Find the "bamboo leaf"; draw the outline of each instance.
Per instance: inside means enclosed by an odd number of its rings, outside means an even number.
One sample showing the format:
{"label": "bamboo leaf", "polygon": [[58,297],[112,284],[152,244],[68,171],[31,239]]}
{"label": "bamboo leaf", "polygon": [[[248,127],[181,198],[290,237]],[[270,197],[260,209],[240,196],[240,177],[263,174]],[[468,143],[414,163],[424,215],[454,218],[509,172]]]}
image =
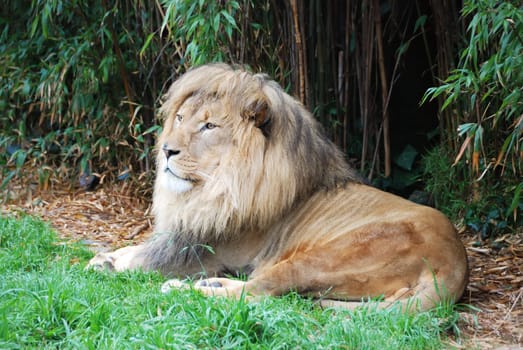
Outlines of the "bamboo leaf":
{"label": "bamboo leaf", "polygon": [[148,48],[151,42],[155,35],[155,32],[153,32],[149,34],[146,39],[143,46],[142,47],[139,54],[142,59],[143,57],[145,52]]}
{"label": "bamboo leaf", "polygon": [[410,41],[405,41],[407,42],[402,43],[396,51],[396,56],[399,57],[403,56],[404,53],[407,52],[408,49],[410,45]]}
{"label": "bamboo leaf", "polygon": [[479,153],[480,148],[483,143],[483,136],[484,130],[482,126],[478,124],[477,125],[474,131],[474,151]]}
{"label": "bamboo leaf", "polygon": [[214,32],[218,33],[220,26],[220,13],[217,13],[214,18],[213,23],[213,28]]}
{"label": "bamboo leaf", "polygon": [[235,20],[227,11],[223,10],[220,13],[229,23],[232,27],[233,28],[237,28],[237,25]]}
{"label": "bamboo leaf", "polygon": [[496,161],[495,166],[498,166],[501,162],[505,154],[511,150],[513,149],[514,143],[517,139],[517,135],[515,133],[511,133],[504,141],[502,146],[498,154]]}
{"label": "bamboo leaf", "polygon": [[472,139],[472,137],[471,136],[467,136],[465,140],[462,144],[458,153],[454,161],[453,166],[457,165],[460,160],[462,157],[469,144]]}
{"label": "bamboo leaf", "polygon": [[7,174],[2,181],[1,186],[0,184],[0,189],[5,189],[8,184],[16,175],[16,171],[13,170],[13,171],[8,172]]}
{"label": "bamboo leaf", "polygon": [[24,164],[26,160],[27,156],[27,152],[24,150],[17,150],[14,155],[16,160],[15,163],[17,169],[20,169]]}
{"label": "bamboo leaf", "polygon": [[427,19],[427,15],[422,15],[416,20],[413,32],[415,33],[417,32],[419,28],[423,28],[425,25]]}
{"label": "bamboo leaf", "polygon": [[458,131],[458,135],[461,136],[466,133],[468,137],[474,134],[477,127],[477,124],[475,123],[465,123],[460,125],[459,124],[457,131]]}
{"label": "bamboo leaf", "polygon": [[521,201],[521,194],[523,191],[523,182],[520,182],[518,186],[514,189],[513,196],[510,206],[508,207],[506,212],[506,216],[510,216],[510,214],[513,214],[513,218],[515,222],[517,218],[517,210],[520,205]]}
{"label": "bamboo leaf", "polygon": [[160,125],[153,125],[143,132],[143,135],[149,134],[155,132],[160,132],[162,128]]}
{"label": "bamboo leaf", "polygon": [[176,10],[175,3],[170,1],[165,11],[165,15],[164,15],[160,29],[160,33],[164,34],[163,33],[168,24],[173,21],[176,16]]}

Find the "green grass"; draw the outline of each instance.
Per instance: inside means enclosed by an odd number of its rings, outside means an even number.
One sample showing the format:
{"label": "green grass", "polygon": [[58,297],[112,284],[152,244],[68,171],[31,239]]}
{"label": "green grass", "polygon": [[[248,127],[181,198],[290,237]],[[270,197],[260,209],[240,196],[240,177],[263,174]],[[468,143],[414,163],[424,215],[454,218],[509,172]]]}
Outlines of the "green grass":
{"label": "green grass", "polygon": [[164,278],[158,274],[133,272],[116,274],[84,271],[84,266],[91,254],[79,246],[59,241],[47,224],[30,217],[18,219],[0,217],[0,349],[128,349],[198,349],[202,348],[239,349],[437,349],[444,347],[449,330],[455,329],[457,314],[453,307],[442,307],[433,311],[414,315],[406,315],[394,310],[378,311],[366,308],[353,312],[330,309],[322,310],[308,300],[292,294],[279,298],[266,298],[257,304],[219,298],[207,298],[193,290],[175,291],[163,296],[159,290]]}

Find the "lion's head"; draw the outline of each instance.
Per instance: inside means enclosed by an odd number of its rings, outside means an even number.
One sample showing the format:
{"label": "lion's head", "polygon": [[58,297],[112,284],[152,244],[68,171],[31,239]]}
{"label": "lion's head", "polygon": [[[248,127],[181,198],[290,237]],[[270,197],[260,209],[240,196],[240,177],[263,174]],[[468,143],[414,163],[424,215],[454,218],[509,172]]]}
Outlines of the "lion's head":
{"label": "lion's head", "polygon": [[171,86],[160,111],[165,119],[164,127],[157,144],[157,175],[154,198],[157,231],[169,231],[190,232],[200,238],[208,238],[212,234],[217,239],[231,236],[243,229],[268,225],[292,206],[296,200],[302,199],[323,188],[329,188],[357,177],[343,160],[343,156],[330,141],[323,136],[317,123],[305,108],[282,90],[278,84],[261,74],[253,74],[221,64],[214,64],[196,68],[186,73]]}

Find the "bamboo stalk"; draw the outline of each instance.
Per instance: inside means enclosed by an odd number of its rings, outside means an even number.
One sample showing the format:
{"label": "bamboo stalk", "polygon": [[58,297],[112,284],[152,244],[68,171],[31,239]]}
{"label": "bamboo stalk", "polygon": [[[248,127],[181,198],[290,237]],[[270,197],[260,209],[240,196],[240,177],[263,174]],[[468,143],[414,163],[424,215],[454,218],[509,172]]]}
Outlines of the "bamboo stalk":
{"label": "bamboo stalk", "polygon": [[[437,44],[437,71],[438,77],[446,77],[454,67],[454,45],[457,39],[452,36],[459,32],[465,32],[464,28],[458,29],[458,19],[454,17],[457,12],[453,3],[446,0],[431,0],[430,5],[434,18],[435,30],[434,28]],[[456,138],[450,137],[457,128],[459,122],[458,117],[455,112],[450,109],[440,111],[443,104],[443,96],[437,97],[438,108],[439,128],[443,137],[441,142],[446,142],[448,147],[457,151],[459,148]]]}
{"label": "bamboo stalk", "polygon": [[300,26],[299,21],[299,16],[297,2],[296,0],[290,0],[291,9],[293,18],[294,37],[298,58],[298,78],[299,84],[298,93],[301,101],[305,103],[305,83],[304,79],[305,75],[304,66],[304,56],[301,34]]}
{"label": "bamboo stalk", "polygon": [[387,102],[388,98],[388,85],[386,71],[384,61],[384,53],[382,37],[382,29],[380,5],[379,0],[374,0],[374,17],[376,29],[376,40],[378,55],[378,65],[381,85],[382,107],[383,142],[384,150],[384,173],[385,177],[389,177],[391,174],[391,163],[390,140],[389,118]]}
{"label": "bamboo stalk", "polygon": [[309,92],[308,73],[307,54],[306,56],[307,50],[307,43],[305,39],[306,38],[305,31],[305,24],[304,13],[305,11],[304,6],[304,2],[300,0],[298,9],[299,15],[299,23],[303,23],[303,26],[300,26],[300,34],[302,46],[303,53],[302,58],[302,74],[304,85],[304,99],[303,103],[307,106],[310,106],[309,99]]}
{"label": "bamboo stalk", "polygon": [[316,48],[315,52],[317,59],[317,76],[315,80],[317,87],[317,94],[316,107],[324,105],[325,101],[326,86],[325,81],[327,75],[325,70],[326,66],[325,57],[325,47],[324,42],[325,38],[321,35],[324,33],[324,24],[322,21],[323,17],[321,5],[323,0],[315,0],[315,20]]}
{"label": "bamboo stalk", "polygon": [[362,6],[366,6],[367,8],[366,14],[362,16],[361,43],[361,48],[357,54],[357,58],[363,66],[358,67],[357,70],[361,70],[363,73],[358,78],[358,87],[361,92],[361,104],[363,123],[363,136],[361,162],[361,170],[364,171],[369,146],[370,124],[370,112],[371,98],[370,87],[372,68],[372,61],[374,49],[373,41],[374,31],[374,26],[372,22],[372,3],[368,0],[363,2]]}
{"label": "bamboo stalk", "polygon": [[242,65],[245,61],[246,41],[246,35],[248,26],[250,22],[250,5],[249,1],[244,1],[243,5],[245,9],[245,13],[243,17],[243,20],[242,29],[240,33],[240,46],[239,61]]}
{"label": "bamboo stalk", "polygon": [[344,54],[346,58],[344,61],[345,62],[343,74],[344,74],[343,94],[342,105],[344,107],[343,120],[343,132],[342,139],[344,151],[347,152],[349,122],[347,121],[349,120],[348,116],[350,111],[349,106],[350,106],[349,95],[349,85],[350,81],[349,78],[350,48],[350,41],[351,29],[350,31],[351,14],[350,9],[352,5],[350,0],[346,2],[345,24],[344,45]]}
{"label": "bamboo stalk", "polygon": [[336,88],[338,103],[338,107],[341,107],[344,103],[344,79],[345,75],[344,62],[345,55],[343,50],[338,51],[337,64],[337,88]]}

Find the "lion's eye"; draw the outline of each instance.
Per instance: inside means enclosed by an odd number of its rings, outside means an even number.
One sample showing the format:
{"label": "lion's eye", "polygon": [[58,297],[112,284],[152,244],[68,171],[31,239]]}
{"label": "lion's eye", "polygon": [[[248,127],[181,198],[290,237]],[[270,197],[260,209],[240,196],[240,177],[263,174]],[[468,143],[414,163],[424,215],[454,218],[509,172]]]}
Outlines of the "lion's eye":
{"label": "lion's eye", "polygon": [[176,119],[179,123],[180,122],[183,120],[183,116],[180,114],[176,114]]}
{"label": "lion's eye", "polygon": [[209,129],[213,129],[217,127],[217,125],[209,122],[205,124],[204,125],[202,129],[204,130],[207,129],[211,130]]}

